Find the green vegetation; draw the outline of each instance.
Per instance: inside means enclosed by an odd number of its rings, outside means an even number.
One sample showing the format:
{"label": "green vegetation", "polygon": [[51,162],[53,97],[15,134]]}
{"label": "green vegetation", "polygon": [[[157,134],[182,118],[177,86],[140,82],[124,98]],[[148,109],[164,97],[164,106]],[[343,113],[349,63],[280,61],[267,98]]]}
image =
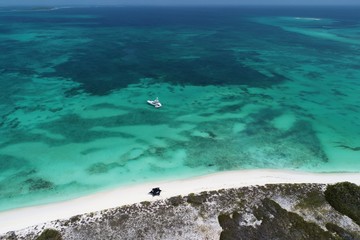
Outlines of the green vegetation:
{"label": "green vegetation", "polygon": [[151,204],[151,202],[149,201],[144,201],[140,202],[141,205],[145,207],[149,207]]}
{"label": "green vegetation", "polygon": [[220,240],[261,239],[276,239],[280,240],[295,239],[322,239],[326,240],[335,239],[339,239],[339,237],[335,237],[329,232],[325,231],[319,226],[314,223],[306,222],[302,217],[295,213],[287,211],[274,201],[267,198],[262,201],[262,205],[255,209],[253,213],[256,220],[256,222],[250,223],[245,220],[249,225],[240,225],[239,223],[244,221],[241,213],[235,211],[231,214],[222,214],[218,216],[218,220],[223,230],[220,236]]}
{"label": "green vegetation", "polygon": [[79,221],[81,217],[81,215],[76,215],[72,217],[71,216],[70,221],[72,223],[74,223]]}
{"label": "green vegetation", "polygon": [[200,192],[202,193],[195,195],[197,194],[191,193],[187,196],[187,202],[191,204],[193,206],[199,206],[203,204],[206,200],[208,196],[208,193],[206,192]]}
{"label": "green vegetation", "polygon": [[62,237],[59,231],[52,229],[45,229],[41,234],[40,236],[35,239],[37,240],[62,240]]}
{"label": "green vegetation", "polygon": [[331,185],[328,186],[325,192],[325,197],[327,201],[331,206],[339,212],[346,215],[352,219],[360,226],[360,187],[355,184],[348,182],[344,182]]}
{"label": "green vegetation", "polygon": [[358,233],[357,235],[359,236],[356,236],[348,231],[340,227],[335,224],[331,223],[327,223],[326,226],[327,229],[331,232],[335,233],[340,237],[345,240],[356,240],[360,238],[360,236]]}
{"label": "green vegetation", "polygon": [[297,205],[297,207],[302,208],[308,208],[312,209],[320,207],[324,204],[326,203],[326,201],[323,194],[317,189],[315,189],[313,190],[308,192],[300,201]]}
{"label": "green vegetation", "polygon": [[230,240],[241,239],[240,236],[240,230],[238,225],[240,216],[238,212],[234,212],[230,215],[225,214],[221,214],[218,216],[218,220],[220,224],[223,229],[220,236],[220,240]]}
{"label": "green vegetation", "polygon": [[179,196],[172,197],[168,199],[168,201],[171,205],[176,207],[177,206],[178,206],[184,203],[183,197],[179,195]]}

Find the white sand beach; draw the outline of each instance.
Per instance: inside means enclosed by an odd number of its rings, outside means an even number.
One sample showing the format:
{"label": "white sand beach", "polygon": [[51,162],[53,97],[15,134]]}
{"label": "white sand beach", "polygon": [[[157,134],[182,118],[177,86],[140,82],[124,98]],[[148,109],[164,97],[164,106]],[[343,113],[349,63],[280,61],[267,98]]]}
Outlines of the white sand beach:
{"label": "white sand beach", "polygon": [[[360,184],[360,173],[310,173],[293,171],[275,170],[243,170],[239,171],[229,171],[188,179],[174,181],[154,182],[128,187],[123,187],[94,194],[67,201],[38,206],[29,207],[0,212],[0,233],[4,233],[13,230],[17,230],[48,221],[67,218],[79,214],[136,203],[143,201],[152,201],[160,199],[165,199],[173,196],[182,195],[204,191],[239,187],[255,185],[260,185],[280,183],[334,183],[344,181],[352,182],[356,184]],[[153,197],[147,193],[154,187],[160,187],[162,190],[160,197]]]}

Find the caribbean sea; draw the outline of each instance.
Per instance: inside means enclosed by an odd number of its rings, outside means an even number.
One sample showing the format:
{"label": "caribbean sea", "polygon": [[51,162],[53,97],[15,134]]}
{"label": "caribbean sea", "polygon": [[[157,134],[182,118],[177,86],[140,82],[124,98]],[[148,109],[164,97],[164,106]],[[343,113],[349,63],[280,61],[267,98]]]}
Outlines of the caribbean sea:
{"label": "caribbean sea", "polygon": [[[17,8],[0,8],[0,211],[73,198],[105,189],[151,181],[186,178],[227,170],[252,169],[288,169],[312,172],[360,172],[360,8],[346,7],[115,7],[37,8]],[[157,96],[164,106],[156,109],[145,102]]]}

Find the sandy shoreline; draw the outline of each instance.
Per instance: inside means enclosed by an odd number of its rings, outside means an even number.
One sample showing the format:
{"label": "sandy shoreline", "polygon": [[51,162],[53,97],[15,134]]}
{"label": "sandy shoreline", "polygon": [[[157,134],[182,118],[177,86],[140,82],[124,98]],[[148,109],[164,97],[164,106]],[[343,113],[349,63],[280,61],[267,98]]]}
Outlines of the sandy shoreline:
{"label": "sandy shoreline", "polygon": [[[111,190],[101,192],[67,201],[37,206],[23,208],[0,212],[0,234],[13,230],[18,230],[33,225],[53,220],[67,218],[75,215],[139,202],[157,200],[179,195],[184,195],[210,190],[215,190],[225,188],[233,188],[254,185],[264,185],[270,183],[332,183],[344,181],[352,182],[360,185],[360,173],[312,173],[292,171],[276,170],[241,170],[239,171],[231,171],[218,173],[182,180],[147,183],[129,187],[123,187]],[[159,187],[163,190],[160,197],[153,197],[147,193],[154,187]]]}

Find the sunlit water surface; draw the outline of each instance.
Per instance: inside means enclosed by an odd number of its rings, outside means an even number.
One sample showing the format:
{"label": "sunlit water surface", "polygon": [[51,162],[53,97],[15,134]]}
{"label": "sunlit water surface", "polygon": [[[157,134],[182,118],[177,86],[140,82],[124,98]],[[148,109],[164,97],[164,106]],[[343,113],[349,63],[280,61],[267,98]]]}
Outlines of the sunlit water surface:
{"label": "sunlit water surface", "polygon": [[[334,8],[124,8],[111,8],[19,9],[1,8],[0,16],[0,210],[72,198],[112,187],[166,179],[185,178],[224,170],[269,168],[278,169],[291,169],[315,172],[360,172],[360,20],[359,9]],[[146,104],[146,100],[159,97],[164,107],[156,109]]]}

